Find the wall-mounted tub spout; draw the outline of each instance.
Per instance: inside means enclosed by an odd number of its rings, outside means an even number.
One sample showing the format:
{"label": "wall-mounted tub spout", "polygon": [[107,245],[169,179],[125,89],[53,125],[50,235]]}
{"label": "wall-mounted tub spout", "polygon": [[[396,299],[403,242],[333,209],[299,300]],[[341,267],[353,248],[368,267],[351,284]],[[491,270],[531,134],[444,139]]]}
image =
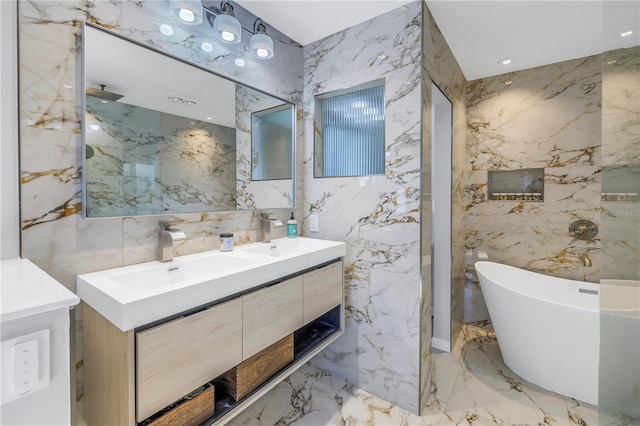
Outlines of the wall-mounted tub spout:
{"label": "wall-mounted tub spout", "polygon": [[588,267],[592,267],[592,262],[589,256],[585,253],[584,253],[579,256],[579,257],[582,262],[583,266]]}

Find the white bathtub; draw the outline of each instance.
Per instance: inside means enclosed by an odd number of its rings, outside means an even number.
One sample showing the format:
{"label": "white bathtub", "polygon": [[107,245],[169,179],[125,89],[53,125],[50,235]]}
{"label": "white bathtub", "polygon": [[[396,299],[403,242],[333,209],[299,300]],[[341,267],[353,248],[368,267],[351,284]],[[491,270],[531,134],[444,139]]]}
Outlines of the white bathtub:
{"label": "white bathtub", "polygon": [[600,323],[599,316],[599,285],[590,283],[552,277],[492,262],[480,261],[475,266],[482,290],[505,364],[523,378],[544,388],[594,405],[598,403],[599,346]]}

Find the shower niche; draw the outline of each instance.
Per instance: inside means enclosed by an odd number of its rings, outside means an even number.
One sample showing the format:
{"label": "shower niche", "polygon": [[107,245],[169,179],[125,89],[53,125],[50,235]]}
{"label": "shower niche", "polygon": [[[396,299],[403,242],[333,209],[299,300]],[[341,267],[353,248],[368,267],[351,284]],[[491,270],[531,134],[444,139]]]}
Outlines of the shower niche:
{"label": "shower niche", "polygon": [[488,171],[488,200],[493,201],[523,201],[540,202],[544,201],[544,168],[528,168],[530,169],[508,170],[494,170]]}

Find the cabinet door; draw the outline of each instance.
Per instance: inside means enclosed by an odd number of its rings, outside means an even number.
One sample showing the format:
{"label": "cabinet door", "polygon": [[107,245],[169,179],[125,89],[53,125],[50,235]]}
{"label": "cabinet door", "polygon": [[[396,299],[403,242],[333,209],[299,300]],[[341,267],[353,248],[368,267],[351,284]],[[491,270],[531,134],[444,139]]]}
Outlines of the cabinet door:
{"label": "cabinet door", "polygon": [[256,291],[242,297],[243,305],[243,361],[301,327],[303,323],[302,308],[302,277],[297,277],[278,284]]}
{"label": "cabinet door", "polygon": [[137,389],[136,394],[136,421],[141,421],[179,399],[238,364],[242,361],[242,300],[236,299],[208,309],[155,327],[136,334],[137,351],[136,356],[137,367],[136,372]]}
{"label": "cabinet door", "polygon": [[343,277],[342,262],[337,262],[303,275],[304,289],[304,302],[303,306],[304,318],[304,324],[307,324],[335,307],[343,303]]}

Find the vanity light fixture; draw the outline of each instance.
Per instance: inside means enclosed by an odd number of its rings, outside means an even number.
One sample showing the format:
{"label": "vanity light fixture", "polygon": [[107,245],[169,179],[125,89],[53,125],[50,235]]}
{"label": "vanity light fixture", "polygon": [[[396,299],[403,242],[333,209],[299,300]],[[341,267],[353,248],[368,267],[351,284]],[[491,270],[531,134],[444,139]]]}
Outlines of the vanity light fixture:
{"label": "vanity light fixture", "polygon": [[213,37],[220,42],[228,44],[238,44],[241,40],[241,25],[234,15],[233,8],[229,2],[222,1],[220,8],[220,14],[213,20]]}
{"label": "vanity light fixture", "polygon": [[259,17],[254,23],[254,33],[251,37],[249,43],[249,50],[252,55],[253,56],[258,59],[268,59],[274,57],[274,45],[273,41],[266,33],[266,28],[262,20]]}
{"label": "vanity light fixture", "polygon": [[172,18],[181,23],[187,25],[200,25],[203,21],[203,8],[201,0],[169,0],[169,13]]}
{"label": "vanity light fixture", "polygon": [[504,65],[508,65],[512,63],[513,62],[513,58],[505,58],[498,61],[499,64]]}

